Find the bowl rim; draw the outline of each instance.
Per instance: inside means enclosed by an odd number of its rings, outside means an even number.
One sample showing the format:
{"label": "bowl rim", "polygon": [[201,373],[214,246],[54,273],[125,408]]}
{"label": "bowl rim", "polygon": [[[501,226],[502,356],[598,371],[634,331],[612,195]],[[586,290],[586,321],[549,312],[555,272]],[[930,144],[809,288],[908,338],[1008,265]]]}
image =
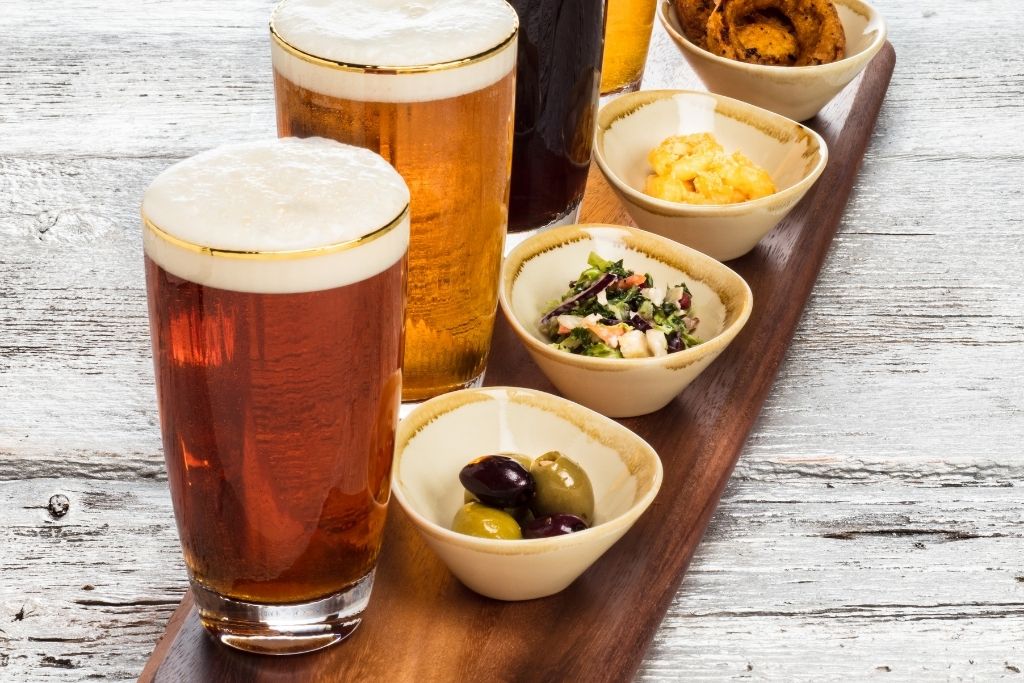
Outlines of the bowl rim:
{"label": "bowl rim", "polygon": [[[703,253],[660,235],[629,226],[600,223],[582,223],[550,228],[528,238],[515,247],[505,258],[502,265],[499,293],[499,304],[514,331],[532,353],[537,353],[560,364],[575,366],[582,369],[603,370],[614,368],[624,370],[664,366],[685,368],[704,355],[724,350],[746,324],[753,309],[753,294],[745,279],[723,263]],[[733,277],[741,284],[743,293],[740,311],[733,321],[712,338],[696,346],[663,356],[639,358],[606,358],[583,356],[559,351],[537,339],[513,311],[510,298],[518,273],[527,261],[541,254],[563,247],[565,243],[546,248],[535,249],[533,245],[564,235],[582,233],[587,236],[568,241],[575,242],[584,239],[595,240],[592,229],[617,230],[655,241],[662,249],[659,254],[674,252],[681,260],[703,262],[710,268],[725,272],[727,277]],[[668,266],[693,277],[687,270],[663,261]],[[661,260],[655,254],[649,257]]]}
{"label": "bowl rim", "polygon": [[659,0],[657,12],[660,21],[667,32],[680,46],[697,55],[708,58],[715,62],[748,69],[755,72],[784,74],[789,73],[801,73],[812,76],[815,71],[827,71],[853,65],[855,61],[862,60],[867,61],[879,51],[887,38],[887,25],[880,11],[866,0],[844,0],[844,2],[863,7],[866,12],[869,26],[876,25],[875,37],[865,48],[856,53],[835,61],[817,65],[789,66],[753,64],[720,56],[693,43],[683,32],[676,29],[669,20],[668,11],[673,12],[673,17],[678,24],[678,18],[674,14],[676,10],[673,0]]}
{"label": "bowl rim", "polygon": [[[446,393],[420,403],[400,422],[396,435],[395,452],[390,480],[392,493],[399,504],[420,531],[442,541],[451,542],[490,554],[510,555],[537,554],[553,550],[557,547],[571,547],[583,544],[589,539],[629,529],[650,505],[659,492],[664,478],[663,464],[655,449],[641,436],[610,418],[563,397],[530,388],[501,385],[463,389]],[[497,394],[508,396],[516,394],[538,397],[545,401],[552,401],[591,421],[597,421],[603,429],[610,429],[637,443],[654,469],[651,485],[648,491],[617,516],[582,531],[560,536],[534,539],[519,539],[511,545],[509,540],[482,538],[456,532],[435,522],[419,512],[405,496],[398,470],[406,446],[416,433],[447,413],[455,412],[468,403],[462,403],[435,415],[431,411],[441,404],[453,401],[461,396]],[[411,435],[403,439],[404,432],[411,428],[412,418],[425,413],[431,414]],[[525,552],[516,552],[517,547]]]}
{"label": "bowl rim", "polygon": [[[741,215],[762,207],[774,206],[781,202],[798,201],[820,177],[828,163],[829,153],[827,144],[822,136],[808,126],[771,111],[738,99],[706,91],[670,89],[643,90],[625,94],[607,102],[598,112],[595,136],[594,155],[599,168],[615,189],[626,194],[633,202],[657,208],[660,215],[671,217],[699,216],[704,217]],[[760,198],[727,204],[690,204],[666,200],[649,195],[634,188],[624,181],[610,166],[604,155],[605,136],[613,124],[658,101],[682,95],[688,97],[697,96],[714,98],[719,102],[744,109],[762,120],[766,119],[796,127],[803,133],[814,140],[818,146],[818,162],[799,181],[784,189]],[[623,111],[605,124],[601,121],[614,109]],[[637,99],[651,99],[637,107],[628,106]]]}

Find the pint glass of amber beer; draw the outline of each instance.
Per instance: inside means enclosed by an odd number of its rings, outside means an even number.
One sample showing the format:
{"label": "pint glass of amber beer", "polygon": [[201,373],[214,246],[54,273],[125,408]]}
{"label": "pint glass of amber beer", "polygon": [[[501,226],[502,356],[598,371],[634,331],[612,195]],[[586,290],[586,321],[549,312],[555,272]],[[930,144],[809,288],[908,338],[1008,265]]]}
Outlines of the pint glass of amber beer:
{"label": "pint glass of amber beer", "polygon": [[143,200],[144,250],[156,384],[168,477],[181,544],[203,625],[223,643],[243,650],[279,654],[311,651],[341,640],[356,628],[369,598],[389,496],[389,478],[401,388],[402,319],[409,226],[407,187],[394,169],[373,152],[323,139],[282,139],[220,147],[172,166],[154,179]]}
{"label": "pint glass of amber beer", "polygon": [[657,0],[607,0],[607,21],[601,83],[601,95],[636,91],[640,86],[649,49]]}
{"label": "pint glass of amber beer", "polygon": [[521,25],[517,71],[515,125],[509,223],[509,232],[520,232],[576,222],[589,171],[600,86],[605,16],[605,0],[509,0],[519,15]]}
{"label": "pint glass of amber beer", "polygon": [[498,275],[507,223],[517,25],[516,15],[504,0],[335,0],[286,0],[275,8],[270,25],[279,135],[286,136],[322,136],[372,149],[391,162],[408,183],[411,194],[411,233],[402,398],[411,402],[480,383],[484,372],[496,310]]}

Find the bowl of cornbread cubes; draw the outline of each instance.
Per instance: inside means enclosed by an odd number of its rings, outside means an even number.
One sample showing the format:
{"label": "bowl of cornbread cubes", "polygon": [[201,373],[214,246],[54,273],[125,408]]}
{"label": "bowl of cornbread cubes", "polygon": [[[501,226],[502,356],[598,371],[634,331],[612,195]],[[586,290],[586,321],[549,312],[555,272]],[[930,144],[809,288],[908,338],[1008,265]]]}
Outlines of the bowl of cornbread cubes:
{"label": "bowl of cornbread cubes", "polygon": [[594,153],[598,166],[639,228],[661,235],[724,262],[747,254],[800,201],[824,170],[828,158],[826,143],[816,132],[801,124],[748,103],[712,93],[680,90],[650,90],[627,94],[610,101],[599,111]]}
{"label": "bowl of cornbread cubes", "polygon": [[876,9],[862,0],[660,0],[659,18],[693,70],[711,92],[741,99],[798,121],[813,117],[866,67],[885,42],[886,32],[884,21]]}

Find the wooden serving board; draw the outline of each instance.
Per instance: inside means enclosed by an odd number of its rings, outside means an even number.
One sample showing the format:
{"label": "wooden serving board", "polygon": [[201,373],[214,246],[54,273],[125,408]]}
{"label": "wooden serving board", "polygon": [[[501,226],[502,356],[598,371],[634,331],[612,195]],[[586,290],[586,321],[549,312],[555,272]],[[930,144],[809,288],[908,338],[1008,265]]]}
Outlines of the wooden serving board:
{"label": "wooden serving board", "polygon": [[[656,414],[621,421],[651,443],[663,459],[665,478],[659,496],[633,529],[572,586],[556,596],[522,603],[504,603],[484,598],[463,587],[424,545],[398,505],[392,505],[371,603],[360,628],[344,643],[314,654],[277,658],[248,655],[220,646],[205,635],[187,593],[140,677],[144,681],[624,681],[635,673],[700,541],[782,361],[840,221],[895,65],[895,51],[888,43],[861,75],[809,124],[826,139],[830,154],[827,169],[799,206],[748,255],[729,264],[745,278],[754,292],[754,312],[738,339],[682,395]],[[554,392],[499,315],[487,377],[488,384],[524,386]],[[599,173],[593,171],[583,206],[583,222],[632,223]]]}

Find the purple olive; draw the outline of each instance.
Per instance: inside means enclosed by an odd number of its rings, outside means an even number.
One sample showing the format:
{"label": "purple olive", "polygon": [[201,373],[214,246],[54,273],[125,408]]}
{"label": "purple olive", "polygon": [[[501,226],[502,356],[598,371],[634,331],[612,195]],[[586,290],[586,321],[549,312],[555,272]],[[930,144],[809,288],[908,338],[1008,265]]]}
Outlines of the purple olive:
{"label": "purple olive", "polygon": [[522,526],[522,534],[524,539],[545,538],[573,533],[585,530],[589,527],[582,519],[572,514],[560,513],[534,519]]}
{"label": "purple olive", "polygon": [[533,477],[528,470],[511,457],[499,455],[486,455],[473,460],[460,470],[459,479],[463,486],[481,502],[488,506],[500,508],[514,508],[526,505],[533,499],[536,489]]}
{"label": "purple olive", "polygon": [[636,329],[640,331],[645,331],[653,329],[651,324],[646,320],[639,315],[634,314],[628,322]]}

